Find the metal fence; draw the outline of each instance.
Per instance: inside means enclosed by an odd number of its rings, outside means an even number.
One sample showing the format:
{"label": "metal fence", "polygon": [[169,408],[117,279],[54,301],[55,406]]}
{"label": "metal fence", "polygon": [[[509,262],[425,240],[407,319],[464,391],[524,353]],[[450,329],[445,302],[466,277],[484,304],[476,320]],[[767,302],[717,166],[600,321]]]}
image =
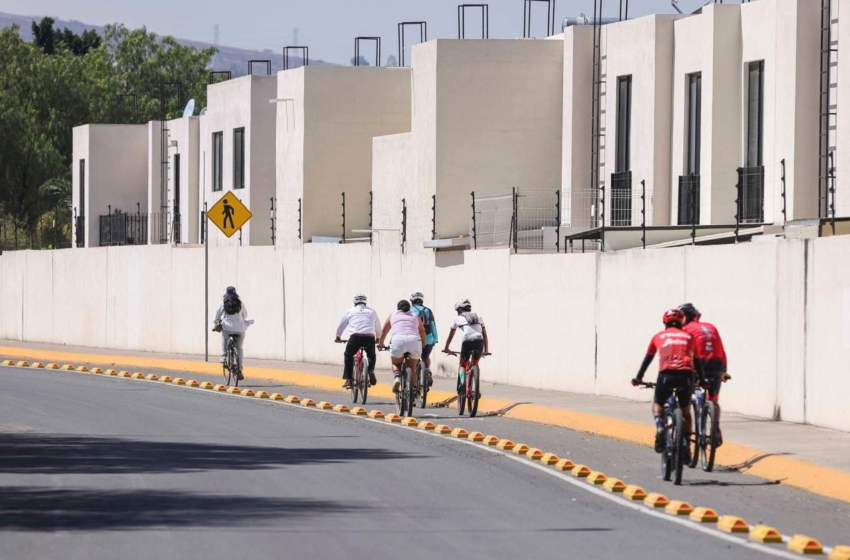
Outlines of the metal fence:
{"label": "metal fence", "polygon": [[165,244],[169,243],[169,235],[171,223],[170,224],[169,214],[165,213],[152,213],[148,214],[136,214],[148,217],[148,238],[151,244]]}
{"label": "metal fence", "polygon": [[99,220],[99,246],[138,245],[148,244],[148,214],[130,214],[118,213],[109,215],[100,215]]}
{"label": "metal fence", "polygon": [[764,182],[765,170],[763,166],[756,167],[738,168],[738,215],[740,223],[762,223],[764,220]]}
{"label": "metal fence", "polygon": [[680,176],[678,184],[678,225],[691,225],[700,223],[700,175],[691,174],[687,176]]}
{"label": "metal fence", "polygon": [[557,250],[560,221],[560,192],[553,190],[515,188],[507,190],[491,192],[480,194],[472,193],[472,205],[473,211],[470,230],[474,248],[510,246],[515,250]]}
{"label": "metal fence", "polygon": [[[648,225],[653,224],[653,192],[647,188],[644,192],[644,185],[639,182],[635,185],[631,185],[631,176],[616,181],[609,192],[605,190],[605,199],[601,199],[603,191],[599,189],[566,189],[563,194],[563,212],[562,227],[574,233],[584,229],[590,229],[605,226],[622,227]],[[612,183],[616,179],[612,174]]]}
{"label": "metal fence", "polygon": [[75,217],[74,230],[76,247],[85,247],[85,216],[81,215]]}
{"label": "metal fence", "polygon": [[502,191],[497,191],[480,194],[472,193],[473,214],[471,222],[470,235],[473,239],[474,248],[485,247],[503,247],[510,246],[512,242],[514,210],[514,188]]}
{"label": "metal fence", "polygon": [[625,172],[612,173],[611,178],[611,212],[610,226],[629,226],[633,225],[632,220],[632,175],[630,170]]}

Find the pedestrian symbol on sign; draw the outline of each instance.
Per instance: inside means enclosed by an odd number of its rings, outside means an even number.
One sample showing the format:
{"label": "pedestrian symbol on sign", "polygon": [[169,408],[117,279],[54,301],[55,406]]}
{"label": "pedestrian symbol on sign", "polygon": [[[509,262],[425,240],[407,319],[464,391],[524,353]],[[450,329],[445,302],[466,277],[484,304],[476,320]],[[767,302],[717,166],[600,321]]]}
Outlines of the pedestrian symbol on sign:
{"label": "pedestrian symbol on sign", "polygon": [[231,193],[222,197],[207,213],[208,218],[229,238],[246,224],[251,219],[252,215],[248,209],[236,196]]}
{"label": "pedestrian symbol on sign", "polygon": [[230,221],[230,228],[234,229],[233,221],[233,217],[234,209],[228,202],[227,198],[223,198],[223,212],[224,218],[223,223],[225,227],[228,221]]}

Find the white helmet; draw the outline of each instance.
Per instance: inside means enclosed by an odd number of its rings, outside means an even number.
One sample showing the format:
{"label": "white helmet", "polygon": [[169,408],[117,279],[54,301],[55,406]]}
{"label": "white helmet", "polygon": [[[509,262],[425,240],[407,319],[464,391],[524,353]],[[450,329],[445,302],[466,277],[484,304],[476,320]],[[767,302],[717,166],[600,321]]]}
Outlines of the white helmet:
{"label": "white helmet", "polygon": [[410,297],[411,304],[412,303],[419,302],[423,302],[424,300],[424,295],[420,292],[414,292]]}
{"label": "white helmet", "polygon": [[359,293],[354,296],[354,305],[363,304],[365,305],[367,301],[367,297],[363,294]]}
{"label": "white helmet", "polygon": [[457,312],[468,307],[471,307],[471,302],[467,299],[461,299],[455,303],[454,308]]}

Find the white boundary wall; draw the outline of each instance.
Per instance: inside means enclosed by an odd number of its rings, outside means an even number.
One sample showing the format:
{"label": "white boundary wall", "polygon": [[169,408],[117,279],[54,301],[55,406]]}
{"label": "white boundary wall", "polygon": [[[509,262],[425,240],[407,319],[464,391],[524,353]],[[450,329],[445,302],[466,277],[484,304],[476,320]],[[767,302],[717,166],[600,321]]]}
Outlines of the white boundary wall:
{"label": "white boundary wall", "polygon": [[[739,245],[591,254],[512,255],[506,250],[401,253],[397,232],[376,232],[373,244],[312,244],[271,247],[210,247],[210,317],[226,285],[236,285],[256,325],[249,331],[245,349],[249,357],[340,364],[343,349],[332,342],[337,320],[355,292],[365,292],[382,317],[413,291],[422,290],[436,314],[441,336],[445,340],[455,300],[468,296],[487,321],[494,356],[484,363],[485,380],[518,386],[648,400],[650,392],[638,392],[629,385],[666,308],[691,300],[722,330],[734,380],[724,387],[723,402],[729,410],[758,417],[810,423],[850,432],[846,395],[850,390],[845,359],[850,348],[850,275],[847,268],[850,237],[751,243]],[[202,354],[204,349],[203,247],[138,246],[76,250],[7,252],[0,257],[0,337],[5,339],[145,351]],[[435,352],[438,373],[452,376],[456,363]],[[219,338],[210,333],[210,352],[215,357]]]}

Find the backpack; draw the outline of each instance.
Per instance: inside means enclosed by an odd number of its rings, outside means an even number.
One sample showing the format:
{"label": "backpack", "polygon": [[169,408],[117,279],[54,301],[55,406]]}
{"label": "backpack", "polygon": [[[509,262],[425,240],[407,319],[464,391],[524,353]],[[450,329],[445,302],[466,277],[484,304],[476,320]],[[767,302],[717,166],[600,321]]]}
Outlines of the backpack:
{"label": "backpack", "polygon": [[467,322],[469,326],[475,325],[479,324],[479,320],[477,314],[470,312],[465,312],[461,314]]}
{"label": "backpack", "polygon": [[223,303],[223,307],[224,311],[227,315],[234,315],[240,313],[242,309],[241,301],[237,298],[225,298]]}
{"label": "backpack", "polygon": [[414,306],[418,309],[420,309],[418,316],[423,325],[426,335],[433,335],[433,318],[430,311],[427,307],[421,306]]}

